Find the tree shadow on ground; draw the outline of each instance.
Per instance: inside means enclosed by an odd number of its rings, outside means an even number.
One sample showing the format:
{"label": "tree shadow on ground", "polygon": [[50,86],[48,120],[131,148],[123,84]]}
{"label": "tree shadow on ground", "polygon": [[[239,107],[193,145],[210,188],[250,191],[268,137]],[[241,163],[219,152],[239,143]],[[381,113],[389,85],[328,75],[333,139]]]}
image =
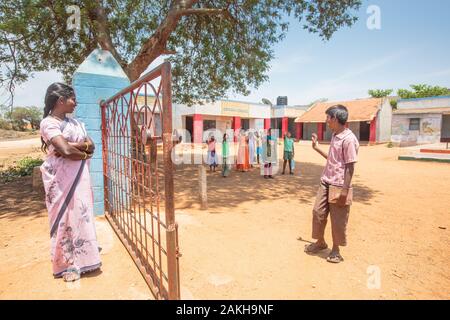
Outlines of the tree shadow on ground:
{"label": "tree shadow on ground", "polygon": [[[280,175],[282,167],[274,179],[264,179],[258,166],[244,173],[233,170],[227,178],[221,177],[220,166],[215,173],[207,173],[207,196],[209,209],[230,208],[236,207],[240,204],[247,201],[257,201],[287,199],[293,199],[305,204],[313,204],[320,181],[320,177],[323,170],[323,166],[311,163],[296,162],[295,175]],[[175,192],[174,196],[176,209],[186,209],[199,206],[199,197],[198,166],[194,165],[177,166],[174,176]],[[371,206],[371,201],[379,192],[365,185],[354,182],[354,201]]]}
{"label": "tree shadow on ground", "polygon": [[0,219],[14,219],[22,217],[28,217],[37,218],[42,216],[46,209],[44,194],[33,190],[32,183],[32,178],[27,176],[28,177],[22,177],[8,183],[2,183],[0,186]]}
{"label": "tree shadow on ground", "polygon": [[[258,166],[249,171],[244,173],[233,170],[227,178],[222,178],[220,165],[215,173],[207,173],[207,187],[208,207],[210,211],[222,209],[231,209],[244,202],[286,199],[293,199],[304,204],[313,204],[318,187],[323,166],[311,163],[296,162],[295,176],[276,174],[274,179],[264,179]],[[33,190],[31,177],[22,177],[14,181],[0,185],[0,219],[13,219],[21,217],[28,217],[37,218],[45,214],[46,210],[44,194]],[[175,167],[174,178],[175,193],[174,195],[175,209],[200,208],[199,198],[198,165],[181,165]],[[354,202],[371,205],[373,198],[380,192],[358,182],[354,182]],[[160,170],[160,185],[163,190],[164,183],[163,170]]]}

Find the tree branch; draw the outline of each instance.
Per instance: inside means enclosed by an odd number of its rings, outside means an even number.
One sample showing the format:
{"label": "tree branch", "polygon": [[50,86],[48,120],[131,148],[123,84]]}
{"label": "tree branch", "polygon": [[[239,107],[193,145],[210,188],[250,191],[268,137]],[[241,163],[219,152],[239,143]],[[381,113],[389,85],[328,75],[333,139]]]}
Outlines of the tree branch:
{"label": "tree branch", "polygon": [[6,87],[9,93],[10,97],[9,102],[10,112],[12,113],[14,105],[14,99],[15,83],[16,83],[19,70],[19,67],[18,62],[16,58],[16,43],[12,44],[6,36],[4,36],[6,42],[10,51],[11,56],[13,60],[13,66],[14,64],[13,70],[7,65],[5,65],[8,71],[9,78]]}
{"label": "tree branch", "polygon": [[101,0],[95,0],[96,6],[89,11],[89,15],[93,23],[93,27],[97,30],[94,33],[94,38],[103,50],[108,50],[114,57],[122,67],[125,67],[127,64],[122,58],[115,48],[111,38],[107,17],[104,9],[101,3]]}
{"label": "tree branch", "polygon": [[223,15],[237,23],[237,21],[231,14],[228,9],[228,7],[225,9],[199,8],[194,9],[191,7],[199,1],[197,0],[178,0],[173,3],[166,17],[154,33],[144,44],[135,59],[127,66],[126,71],[131,81],[136,80],[145,69],[159,56],[168,52],[166,48],[167,41],[170,35],[175,29],[181,17],[191,15]]}
{"label": "tree branch", "polygon": [[180,9],[179,14],[183,16],[192,15],[223,15],[227,18],[231,20],[232,20],[232,22],[236,23],[237,21],[231,14],[228,9],[229,8],[223,9],[202,8],[198,9],[187,9],[181,10]]}
{"label": "tree branch", "polygon": [[180,11],[191,8],[198,0],[178,0],[173,3],[167,15],[153,34],[143,45],[137,56],[135,58],[127,67],[125,71],[130,79],[132,81],[136,80],[145,69],[158,57],[166,50],[167,41],[171,33],[175,30],[178,23],[181,18]]}

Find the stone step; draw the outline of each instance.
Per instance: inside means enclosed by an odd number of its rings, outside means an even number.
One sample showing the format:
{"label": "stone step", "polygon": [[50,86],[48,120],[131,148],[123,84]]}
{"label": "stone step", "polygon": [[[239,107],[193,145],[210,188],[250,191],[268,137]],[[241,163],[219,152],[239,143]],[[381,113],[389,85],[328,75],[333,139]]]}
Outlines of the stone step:
{"label": "stone step", "polygon": [[420,152],[422,153],[416,153],[409,155],[398,156],[398,160],[422,161],[450,163],[450,154],[430,153],[424,153]]}
{"label": "stone step", "polygon": [[428,153],[445,154],[450,154],[450,149],[420,149],[420,152],[423,153]]}

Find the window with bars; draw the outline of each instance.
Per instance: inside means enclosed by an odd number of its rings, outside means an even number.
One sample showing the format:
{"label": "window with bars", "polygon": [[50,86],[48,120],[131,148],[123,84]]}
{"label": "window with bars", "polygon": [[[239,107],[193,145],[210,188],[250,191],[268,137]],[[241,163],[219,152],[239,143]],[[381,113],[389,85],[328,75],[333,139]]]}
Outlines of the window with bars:
{"label": "window with bars", "polygon": [[419,131],[420,129],[420,118],[410,118],[409,126],[409,130],[412,131]]}

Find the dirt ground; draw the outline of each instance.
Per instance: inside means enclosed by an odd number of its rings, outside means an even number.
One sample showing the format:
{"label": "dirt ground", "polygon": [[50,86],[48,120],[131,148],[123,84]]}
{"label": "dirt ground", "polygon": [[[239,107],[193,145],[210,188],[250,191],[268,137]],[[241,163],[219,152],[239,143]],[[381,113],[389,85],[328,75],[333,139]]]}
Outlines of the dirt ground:
{"label": "dirt ground", "polygon": [[39,137],[39,132],[33,131],[20,131],[10,130],[0,129],[0,140],[3,141],[29,139]]}
{"label": "dirt ground", "polygon": [[35,158],[43,158],[43,154],[40,149],[41,143],[40,137],[35,137],[31,139],[21,140],[14,140],[10,141],[6,139],[0,139],[0,170],[5,169],[15,164],[15,162],[27,156]]}
{"label": "dirt ground", "polygon": [[[355,197],[348,228],[348,246],[342,249],[343,263],[335,265],[326,262],[327,251],[317,256],[306,255],[303,251],[304,245],[311,240],[311,211],[324,161],[307,143],[296,144],[296,171],[294,176],[277,175],[275,180],[263,180],[257,168],[247,173],[232,172],[226,180],[217,173],[208,174],[208,210],[201,210],[197,198],[197,168],[191,167],[177,168],[175,175],[175,202],[182,256],[180,261],[181,291],[183,299],[450,299],[450,224],[450,183],[450,164],[440,163],[398,161],[397,156],[405,151],[380,145],[360,148],[360,157],[354,180]],[[0,187],[0,299],[151,299],[151,293],[128,255],[106,220],[97,218],[97,230],[102,252],[103,265],[101,273],[82,278],[78,284],[68,285],[52,278],[49,256],[48,222],[41,196],[32,191],[30,177]],[[325,239],[331,246],[331,232],[328,225]]]}

